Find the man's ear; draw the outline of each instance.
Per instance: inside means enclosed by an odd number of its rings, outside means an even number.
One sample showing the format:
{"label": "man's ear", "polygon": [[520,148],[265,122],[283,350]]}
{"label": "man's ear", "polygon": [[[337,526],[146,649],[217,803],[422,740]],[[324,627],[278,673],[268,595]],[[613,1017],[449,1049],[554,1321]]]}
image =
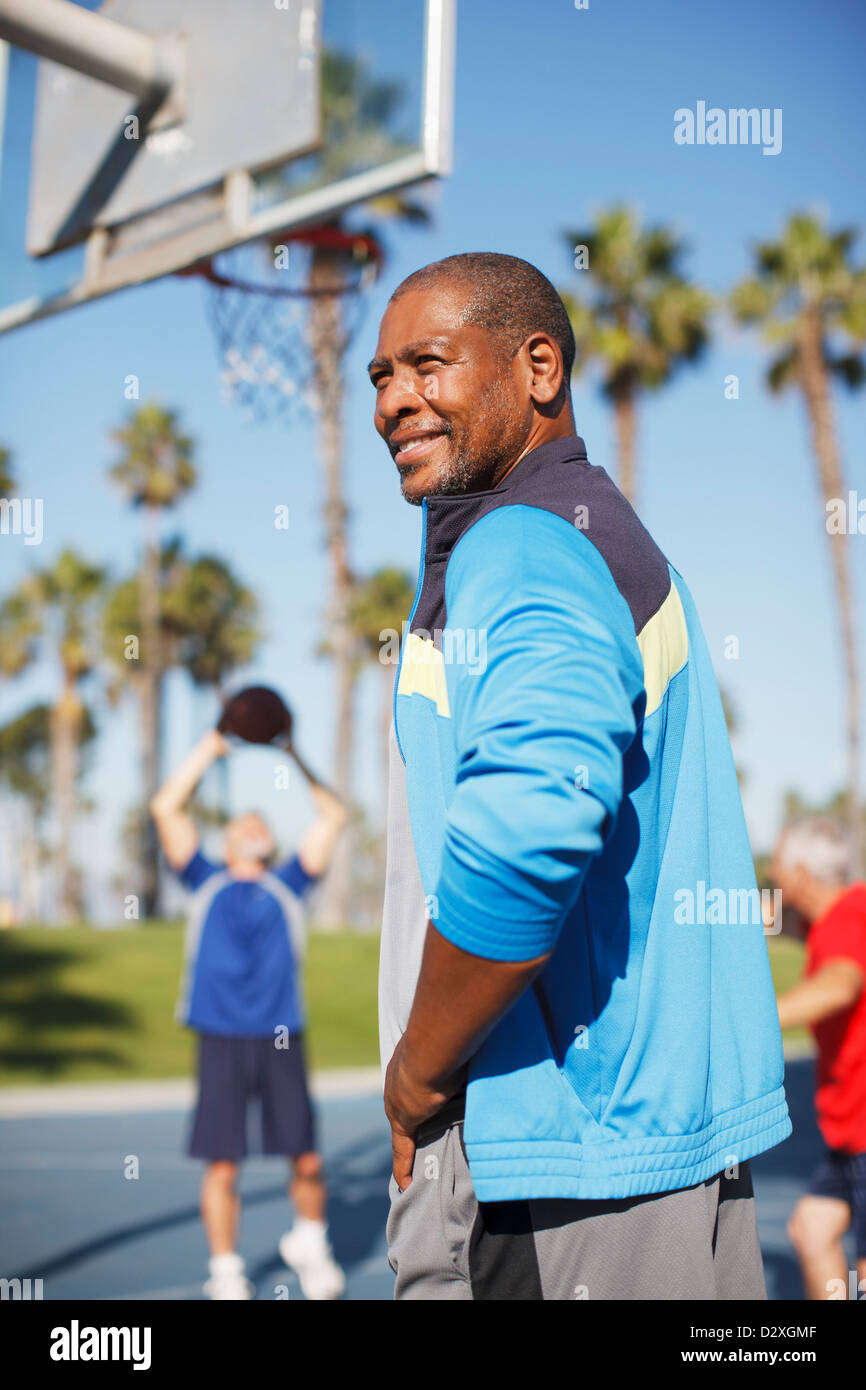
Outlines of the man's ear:
{"label": "man's ear", "polygon": [[547,407],[556,402],[562,391],[564,379],[563,363],[560,349],[551,337],[541,332],[535,332],[527,339],[524,348],[528,358],[528,364],[531,374],[530,395],[538,406]]}
{"label": "man's ear", "polygon": [[536,331],[527,338],[513,359],[522,377],[522,388],[526,389],[537,413],[550,419],[557,419],[570,405],[569,383],[566,378],[560,349],[553,339],[544,332]]}

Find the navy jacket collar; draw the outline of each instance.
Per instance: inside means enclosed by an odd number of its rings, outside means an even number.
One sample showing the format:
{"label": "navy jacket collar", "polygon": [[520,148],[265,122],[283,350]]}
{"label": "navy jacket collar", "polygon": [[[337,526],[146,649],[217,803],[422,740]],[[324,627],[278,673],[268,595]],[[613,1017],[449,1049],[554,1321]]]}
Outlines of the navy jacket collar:
{"label": "navy jacket collar", "polygon": [[567,462],[587,462],[587,453],[584,441],[580,436],[574,435],[543,444],[528,453],[512,470],[497,488],[471,493],[430,497],[425,499],[427,519],[426,526],[426,554],[428,559],[450,553],[460,536],[480,515],[509,494],[521,489],[525,483],[540,472]]}

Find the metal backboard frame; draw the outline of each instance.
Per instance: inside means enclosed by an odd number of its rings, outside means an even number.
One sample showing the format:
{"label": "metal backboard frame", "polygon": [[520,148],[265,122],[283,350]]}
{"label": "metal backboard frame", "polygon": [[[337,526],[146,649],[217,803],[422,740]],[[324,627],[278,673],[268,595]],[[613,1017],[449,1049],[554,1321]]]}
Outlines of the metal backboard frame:
{"label": "metal backboard frame", "polygon": [[249,169],[231,171],[219,184],[115,226],[94,226],[85,240],[84,268],[79,281],[60,293],[23,300],[0,311],[0,334],[114,293],[183,270],[201,260],[262,237],[316,223],[350,207],[450,171],[452,154],[456,12],[456,0],[424,0],[422,118],[419,148],[377,167],[294,193],[264,207],[256,207],[256,184]]}
{"label": "metal backboard frame", "polygon": [[[44,256],[82,240],[96,227],[117,227],[222,183],[227,171],[244,168],[251,173],[271,168],[316,149],[320,142],[321,0],[290,0],[282,10],[270,5],[256,6],[255,17],[241,0],[105,0],[93,15],[147,37],[174,59],[169,92],[140,97],[43,57],[39,64],[31,163],[27,250],[30,256]],[[243,76],[255,73],[256,101],[247,101]],[[102,52],[97,32],[93,48]]]}

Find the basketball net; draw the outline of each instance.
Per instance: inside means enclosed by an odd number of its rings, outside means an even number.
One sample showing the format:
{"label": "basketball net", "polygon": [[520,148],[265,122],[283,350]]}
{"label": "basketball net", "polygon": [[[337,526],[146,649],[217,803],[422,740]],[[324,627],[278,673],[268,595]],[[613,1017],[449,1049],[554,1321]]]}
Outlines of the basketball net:
{"label": "basketball net", "polygon": [[335,341],[331,345],[340,359],[362,323],[366,300],[362,292],[376,279],[384,259],[380,244],[370,235],[349,233],[328,224],[249,243],[189,267],[183,274],[200,276],[205,283],[207,311],[217,345],[224,398],[239,406],[249,419],[260,423],[274,421],[294,410],[315,412],[318,402],[314,387],[315,363],[311,343],[316,304],[328,300]]}

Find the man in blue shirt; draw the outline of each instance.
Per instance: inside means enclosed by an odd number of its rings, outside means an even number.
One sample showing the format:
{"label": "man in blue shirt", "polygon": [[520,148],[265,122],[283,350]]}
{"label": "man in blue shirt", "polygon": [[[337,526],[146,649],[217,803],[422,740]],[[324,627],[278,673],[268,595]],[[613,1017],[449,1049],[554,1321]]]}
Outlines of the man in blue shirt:
{"label": "man in blue shirt", "polygon": [[274,865],[275,843],[267,823],[257,813],[237,817],[225,827],[225,864],[212,863],[200,850],[195,824],[184,807],[211,763],[228,753],[230,745],[217,730],[209,731],[152,800],[151,809],[166,859],[192,893],[187,932],[184,980],[178,1007],[178,1020],[199,1032],[199,1095],[189,1152],[207,1161],[201,1192],[201,1211],[210,1249],[210,1277],[204,1291],[213,1299],[248,1299],[253,1293],[236,1246],[240,1203],[235,1188],[239,1162],[246,1154],[246,1105],[252,1094],[261,1096],[263,1152],[285,1154],[291,1162],[290,1196],[295,1212],[295,1226],[280,1240],[280,1254],[297,1273],[307,1299],[338,1298],[345,1286],[344,1275],[332,1258],[325,1219],[326,1194],[306,1078],[303,1044],[304,1019],[299,972],[304,943],[302,899],[315,880],[325,872],[347,815],[341,801],[316,780],[290,747],[310,787],[317,813],[291,860]]}

